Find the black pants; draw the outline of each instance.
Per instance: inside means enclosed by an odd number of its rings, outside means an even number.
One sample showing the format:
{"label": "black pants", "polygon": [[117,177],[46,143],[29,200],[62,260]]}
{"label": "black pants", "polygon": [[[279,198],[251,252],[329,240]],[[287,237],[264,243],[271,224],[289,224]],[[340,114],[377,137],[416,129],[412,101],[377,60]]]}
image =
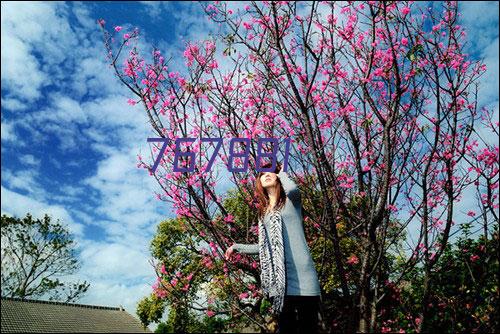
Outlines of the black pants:
{"label": "black pants", "polygon": [[286,295],[284,298],[284,302],[282,311],[279,316],[278,333],[288,334],[291,333],[317,333],[318,329],[318,316],[320,297],[318,296],[298,296]]}

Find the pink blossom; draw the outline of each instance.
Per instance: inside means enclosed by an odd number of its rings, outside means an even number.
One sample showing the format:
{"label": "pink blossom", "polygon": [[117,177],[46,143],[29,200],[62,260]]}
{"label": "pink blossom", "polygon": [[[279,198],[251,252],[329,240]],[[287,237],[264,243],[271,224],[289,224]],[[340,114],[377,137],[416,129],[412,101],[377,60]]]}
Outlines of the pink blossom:
{"label": "pink blossom", "polygon": [[349,264],[355,264],[359,263],[359,260],[357,256],[355,255],[351,255],[347,262]]}
{"label": "pink blossom", "polygon": [[209,65],[210,67],[214,69],[218,68],[218,62],[215,60],[213,60]]}
{"label": "pink blossom", "polygon": [[394,212],[398,211],[397,207],[394,205],[389,204],[387,207],[387,209],[393,212]]}
{"label": "pink blossom", "polygon": [[376,76],[384,76],[386,75],[383,67],[379,67],[375,69],[373,73]]}
{"label": "pink blossom", "polygon": [[478,255],[474,254],[475,255],[471,255],[470,258],[471,262],[473,262],[477,261],[480,257]]}
{"label": "pink blossom", "polygon": [[131,36],[127,33],[123,35],[124,40],[125,39],[129,39],[130,37]]}
{"label": "pink blossom", "polygon": [[402,45],[407,46],[408,44],[408,39],[406,38],[402,38],[401,43]]}
{"label": "pink blossom", "polygon": [[467,214],[468,216],[473,217],[477,214],[473,211],[469,211]]}
{"label": "pink blossom", "polygon": [[134,106],[137,102],[136,101],[132,99],[128,99],[127,103],[132,106]]}
{"label": "pink blossom", "polygon": [[242,299],[248,298],[248,294],[247,292],[243,292],[245,293],[241,293],[239,296],[240,301]]}
{"label": "pink blossom", "polygon": [[155,293],[157,297],[161,299],[166,297],[168,292],[163,289],[155,289],[154,293]]}
{"label": "pink blossom", "polygon": [[212,260],[208,257],[204,257],[202,261],[202,263],[206,268],[211,269],[213,268],[213,264]]}
{"label": "pink blossom", "polygon": [[211,310],[207,310],[206,313],[208,317],[211,317],[215,315],[215,312]]}
{"label": "pink blossom", "polygon": [[228,214],[224,219],[225,222],[228,223],[233,223],[234,221],[234,216],[230,214]]}
{"label": "pink blossom", "polygon": [[122,28],[121,26],[115,26],[114,30],[117,32],[118,32],[123,29]]}
{"label": "pink blossom", "polygon": [[401,13],[405,16],[406,15],[410,12],[410,8],[408,7],[404,7],[401,9]]}

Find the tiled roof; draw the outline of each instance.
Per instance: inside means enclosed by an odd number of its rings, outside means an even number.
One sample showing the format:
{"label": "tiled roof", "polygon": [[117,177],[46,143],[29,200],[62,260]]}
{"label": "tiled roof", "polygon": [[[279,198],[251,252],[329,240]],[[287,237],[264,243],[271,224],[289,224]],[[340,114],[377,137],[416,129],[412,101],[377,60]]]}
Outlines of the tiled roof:
{"label": "tiled roof", "polygon": [[122,308],[118,308],[87,305],[45,301],[25,300],[14,298],[7,298],[1,297],[1,332],[62,332],[66,333],[77,332],[119,332],[123,333],[128,332],[139,332],[146,333],[151,331],[143,327],[139,320],[128,313]]}

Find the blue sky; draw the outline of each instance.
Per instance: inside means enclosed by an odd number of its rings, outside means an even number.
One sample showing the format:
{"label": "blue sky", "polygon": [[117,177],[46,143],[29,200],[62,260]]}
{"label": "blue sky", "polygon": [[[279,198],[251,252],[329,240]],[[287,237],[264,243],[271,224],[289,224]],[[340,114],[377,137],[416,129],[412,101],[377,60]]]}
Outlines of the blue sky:
{"label": "blue sky", "polygon": [[[38,216],[48,213],[68,224],[75,235],[81,251],[82,270],[74,277],[89,280],[92,285],[87,295],[79,302],[100,305],[122,305],[135,316],[135,303],[149,292],[155,277],[149,262],[148,246],[159,221],[173,216],[170,207],[155,199],[154,192],[158,187],[148,174],[136,168],[136,154],[147,152],[146,138],[151,135],[145,116],[138,107],[131,107],[126,102],[131,95],[117,80],[105,62],[105,52],[96,20],[103,17],[108,29],[120,24],[125,30],[135,27],[140,28],[144,50],[155,44],[168,57],[173,56],[173,65],[181,70],[183,41],[204,39],[216,27],[205,19],[199,3],[101,2],[68,2],[20,3],[2,3],[1,110],[1,212],[22,217],[28,212]],[[459,4],[463,23],[467,28],[471,55],[484,59],[489,71],[482,77],[480,105],[495,109],[498,116],[498,2],[469,2]],[[222,184],[220,189],[226,189],[230,184]]]}

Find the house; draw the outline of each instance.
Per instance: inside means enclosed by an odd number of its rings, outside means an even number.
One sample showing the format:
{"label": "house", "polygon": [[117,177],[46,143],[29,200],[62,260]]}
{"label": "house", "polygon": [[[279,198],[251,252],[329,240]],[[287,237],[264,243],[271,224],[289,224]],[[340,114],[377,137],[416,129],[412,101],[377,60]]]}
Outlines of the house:
{"label": "house", "polygon": [[121,307],[110,307],[87,305],[48,301],[26,300],[14,298],[1,297],[1,332],[36,332],[40,333],[47,332],[62,332],[66,333],[79,332],[90,332],[94,333],[103,332],[117,332],[124,333],[128,332],[143,333],[148,333],[152,332],[148,328],[144,328],[140,321],[127,312]]}

